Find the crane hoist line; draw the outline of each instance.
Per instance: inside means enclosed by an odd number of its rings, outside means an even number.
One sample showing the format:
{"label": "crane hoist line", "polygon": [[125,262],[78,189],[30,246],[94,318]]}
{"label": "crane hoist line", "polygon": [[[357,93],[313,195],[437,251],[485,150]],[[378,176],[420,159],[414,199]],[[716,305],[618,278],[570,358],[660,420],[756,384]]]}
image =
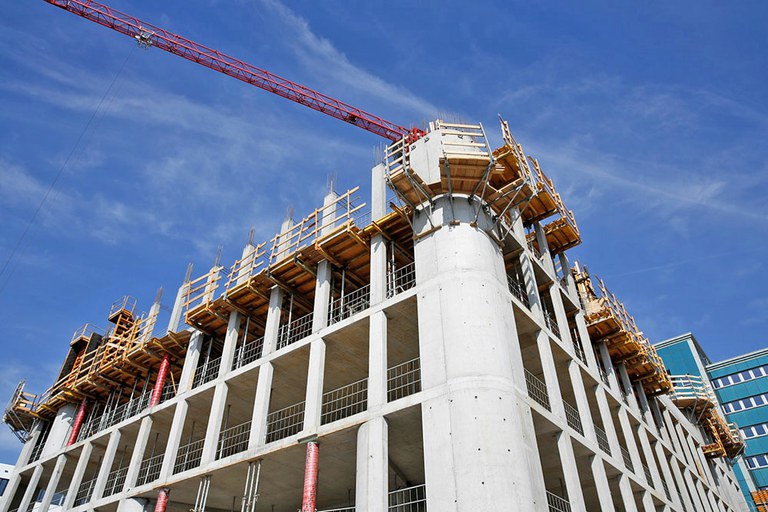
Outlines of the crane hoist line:
{"label": "crane hoist line", "polygon": [[158,48],[227,75],[371,132],[394,142],[406,138],[409,143],[422,137],[424,133],[421,129],[403,127],[304,86],[205,46],[92,0],[43,0],[50,4],[126,35],[135,39],[140,46]]}

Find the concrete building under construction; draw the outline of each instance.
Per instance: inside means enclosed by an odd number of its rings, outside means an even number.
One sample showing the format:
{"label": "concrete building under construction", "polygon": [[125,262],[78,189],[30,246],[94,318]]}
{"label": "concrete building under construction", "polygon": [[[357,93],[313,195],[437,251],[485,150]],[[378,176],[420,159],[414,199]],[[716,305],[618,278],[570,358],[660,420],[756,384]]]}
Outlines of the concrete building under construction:
{"label": "concrete building under construction", "polygon": [[[566,251],[582,242],[576,221],[535,159],[527,157],[502,121],[503,146],[493,151],[482,126],[435,121],[415,143],[405,138],[388,146],[382,162],[373,168],[370,202],[359,198],[358,190],[328,194],[322,206],[297,222],[286,221],[271,242],[247,244],[239,260],[183,282],[167,330],[156,325],[159,299],[141,316],[133,299],[118,300],[108,313],[109,330],[79,329],[55,384],[37,397],[19,386],[3,418],[25,444],[7,487],[4,511],[48,510],[56,502],[65,510],[274,511],[444,512],[453,511],[743,511],[746,505],[727,460],[740,456],[744,441],[713,407],[696,400],[695,383],[671,375],[622,303],[582,266],[569,263]],[[685,407],[701,407],[700,421],[692,422]]]}

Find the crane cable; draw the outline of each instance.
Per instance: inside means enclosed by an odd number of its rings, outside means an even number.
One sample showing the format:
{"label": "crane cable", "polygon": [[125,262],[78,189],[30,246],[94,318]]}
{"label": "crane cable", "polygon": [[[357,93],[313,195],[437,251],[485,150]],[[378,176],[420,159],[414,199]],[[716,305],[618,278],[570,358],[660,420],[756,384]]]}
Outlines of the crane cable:
{"label": "crane cable", "polygon": [[58,182],[79,148],[83,140],[105,101],[117,82],[135,51],[137,47],[133,46],[108,86],[78,137],[74,145],[53,179],[12,250],[6,259],[0,271],[0,278],[8,271],[5,279],[0,288],[0,295],[10,281],[16,267],[10,265],[30,231]]}

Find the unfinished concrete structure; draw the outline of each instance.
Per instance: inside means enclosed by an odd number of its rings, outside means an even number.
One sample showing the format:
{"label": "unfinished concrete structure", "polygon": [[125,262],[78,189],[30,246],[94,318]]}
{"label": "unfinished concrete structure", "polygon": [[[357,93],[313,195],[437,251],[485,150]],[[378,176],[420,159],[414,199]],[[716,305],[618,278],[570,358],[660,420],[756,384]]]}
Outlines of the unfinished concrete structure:
{"label": "unfinished concrete structure", "polygon": [[570,266],[565,251],[581,242],[577,224],[535,159],[527,158],[502,121],[504,145],[492,152],[481,126],[435,122],[414,144],[404,139],[387,147],[383,162],[373,168],[370,208],[358,201],[356,189],[340,195],[329,193],[323,206],[298,222],[286,221],[270,244],[247,244],[240,260],[185,281],[178,294],[167,331],[155,334],[159,297],[147,315],[137,315],[134,301],[121,300],[110,310],[110,331],[78,330],[57,383],[40,398],[17,390],[4,419],[26,441],[8,488],[8,501],[1,512],[48,508],[56,495],[67,510],[322,511],[480,511],[503,510],[562,511],[736,511],[746,507],[726,458],[738,449],[702,450],[714,442],[707,431],[690,422],[667,395],[674,387],[661,361],[620,302],[582,268]]}

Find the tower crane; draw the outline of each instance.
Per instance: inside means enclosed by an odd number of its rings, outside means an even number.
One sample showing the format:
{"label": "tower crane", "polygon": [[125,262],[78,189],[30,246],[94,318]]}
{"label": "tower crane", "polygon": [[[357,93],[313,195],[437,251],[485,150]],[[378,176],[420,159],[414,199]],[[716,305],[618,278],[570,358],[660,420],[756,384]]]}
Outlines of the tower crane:
{"label": "tower crane", "polygon": [[158,48],[288,99],[393,141],[399,141],[405,137],[408,142],[412,142],[422,137],[426,133],[417,127],[407,128],[388,121],[319,92],[242,61],[119,11],[108,6],[92,0],[43,0],[50,4],[114,30],[135,39],[140,46],[147,48],[154,47]]}

